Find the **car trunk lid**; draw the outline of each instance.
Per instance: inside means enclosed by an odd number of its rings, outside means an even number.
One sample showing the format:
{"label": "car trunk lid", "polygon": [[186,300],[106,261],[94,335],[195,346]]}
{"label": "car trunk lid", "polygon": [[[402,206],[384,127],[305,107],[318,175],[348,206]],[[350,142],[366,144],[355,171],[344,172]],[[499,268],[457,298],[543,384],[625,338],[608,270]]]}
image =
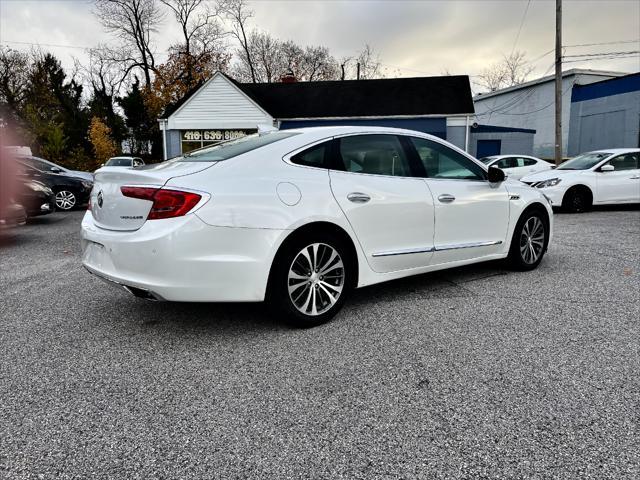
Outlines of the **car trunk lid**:
{"label": "car trunk lid", "polygon": [[96,225],[101,228],[119,231],[131,231],[139,229],[145,222],[153,204],[153,201],[123,196],[121,186],[140,186],[160,188],[170,180],[178,177],[195,174],[213,166],[218,162],[186,162],[170,161],[155,165],[149,165],[139,168],[115,169],[100,169],[95,173],[94,185],[91,195],[91,203],[90,208]]}

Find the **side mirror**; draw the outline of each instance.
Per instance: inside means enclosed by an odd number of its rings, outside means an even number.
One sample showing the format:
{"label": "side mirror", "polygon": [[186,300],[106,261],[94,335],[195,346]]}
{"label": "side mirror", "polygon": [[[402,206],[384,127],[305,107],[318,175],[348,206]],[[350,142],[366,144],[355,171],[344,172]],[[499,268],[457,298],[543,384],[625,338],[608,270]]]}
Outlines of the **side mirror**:
{"label": "side mirror", "polygon": [[603,172],[611,172],[615,170],[615,166],[610,164],[607,164],[600,167],[600,171]]}
{"label": "side mirror", "polygon": [[63,171],[59,168],[57,167],[53,167],[49,170],[53,173],[60,173]]}
{"label": "side mirror", "polygon": [[504,171],[496,167],[492,166],[490,166],[488,170],[488,179],[490,183],[499,183],[504,181],[506,177]]}

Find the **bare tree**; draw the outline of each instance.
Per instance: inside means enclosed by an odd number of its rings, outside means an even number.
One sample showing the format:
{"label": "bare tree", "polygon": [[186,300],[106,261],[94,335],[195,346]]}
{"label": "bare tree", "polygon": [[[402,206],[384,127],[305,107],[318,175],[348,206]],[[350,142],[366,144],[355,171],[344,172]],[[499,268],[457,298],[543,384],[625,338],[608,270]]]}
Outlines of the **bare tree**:
{"label": "bare tree", "polygon": [[155,0],[96,0],[95,14],[107,31],[122,39],[122,45],[112,51],[118,58],[113,59],[121,62],[127,75],[133,69],[138,68],[142,70],[146,85],[150,87],[152,80],[152,74],[155,70],[156,65],[152,40],[152,34],[157,32],[157,27],[163,17]]}
{"label": "bare tree", "polygon": [[181,28],[183,38],[181,42],[171,47],[171,52],[183,57],[181,63],[184,67],[179,78],[174,80],[180,80],[192,87],[197,76],[196,70],[204,63],[214,61],[218,59],[225,59],[221,64],[212,66],[222,68],[222,63],[226,64],[226,46],[223,41],[226,34],[220,23],[220,13],[217,8],[205,0],[159,0],[170,9]]}
{"label": "bare tree", "polygon": [[88,50],[89,60],[88,64],[83,64],[76,60],[75,67],[83,81],[84,84],[90,85],[95,92],[100,92],[107,97],[112,98],[116,96],[127,81],[128,74],[127,70],[122,68],[117,52],[112,51],[107,45],[100,44],[96,47]]}
{"label": "bare tree", "polygon": [[385,70],[380,62],[380,56],[369,44],[365,44],[362,50],[354,57],[344,57],[340,62],[342,69],[341,80],[350,79],[367,79],[384,78],[386,75]]}
{"label": "bare tree", "polygon": [[489,91],[494,91],[512,86],[518,85],[525,82],[534,69],[526,60],[526,54],[517,50],[508,56],[504,54],[501,61],[492,65],[486,69],[478,76],[479,80],[476,85]]}
{"label": "bare tree", "polygon": [[512,53],[508,56],[504,56],[503,61],[505,73],[505,79],[507,86],[512,86],[521,84],[525,82],[534,69],[535,68],[527,63],[525,52],[517,51]]}
{"label": "bare tree", "polygon": [[356,59],[356,65],[360,65],[360,79],[366,79],[383,78],[384,75],[380,61],[380,56],[369,44],[365,44],[364,48],[358,55]]}
{"label": "bare tree", "polygon": [[227,19],[231,21],[232,25],[232,30],[230,33],[236,38],[239,43],[243,62],[249,70],[250,76],[253,83],[257,82],[254,63],[247,31],[247,21],[254,16],[254,12],[248,9],[248,5],[246,0],[220,0],[220,7]]}
{"label": "bare tree", "polygon": [[281,47],[286,61],[288,70],[290,70],[298,80],[305,81],[328,80],[334,80],[339,78],[339,68],[337,60],[331,55],[327,47],[317,46],[308,46],[303,48],[290,41],[282,43]]}

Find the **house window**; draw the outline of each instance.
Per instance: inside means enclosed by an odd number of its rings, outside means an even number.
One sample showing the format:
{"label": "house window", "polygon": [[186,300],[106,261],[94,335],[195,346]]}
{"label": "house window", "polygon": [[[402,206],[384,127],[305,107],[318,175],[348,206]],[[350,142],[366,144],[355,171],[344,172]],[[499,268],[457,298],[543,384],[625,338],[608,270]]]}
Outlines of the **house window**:
{"label": "house window", "polygon": [[193,150],[207,146],[214,145],[225,141],[237,139],[257,131],[256,129],[244,129],[240,130],[224,129],[220,129],[216,130],[184,130],[180,132],[181,144],[181,153],[187,153]]}

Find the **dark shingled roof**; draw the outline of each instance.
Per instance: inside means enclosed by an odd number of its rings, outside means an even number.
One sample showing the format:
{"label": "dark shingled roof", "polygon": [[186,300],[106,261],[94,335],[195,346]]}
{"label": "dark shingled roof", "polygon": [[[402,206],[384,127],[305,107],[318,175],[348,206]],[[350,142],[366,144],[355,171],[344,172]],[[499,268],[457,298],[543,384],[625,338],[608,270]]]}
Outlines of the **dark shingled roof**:
{"label": "dark shingled roof", "polygon": [[[292,83],[240,83],[227,76],[230,80],[274,118],[281,119],[304,118],[398,116],[471,114],[475,111],[468,76],[450,76],[360,80],[300,82]],[[192,91],[177,103],[168,108],[163,115],[165,119],[178,109],[196,91]]]}

